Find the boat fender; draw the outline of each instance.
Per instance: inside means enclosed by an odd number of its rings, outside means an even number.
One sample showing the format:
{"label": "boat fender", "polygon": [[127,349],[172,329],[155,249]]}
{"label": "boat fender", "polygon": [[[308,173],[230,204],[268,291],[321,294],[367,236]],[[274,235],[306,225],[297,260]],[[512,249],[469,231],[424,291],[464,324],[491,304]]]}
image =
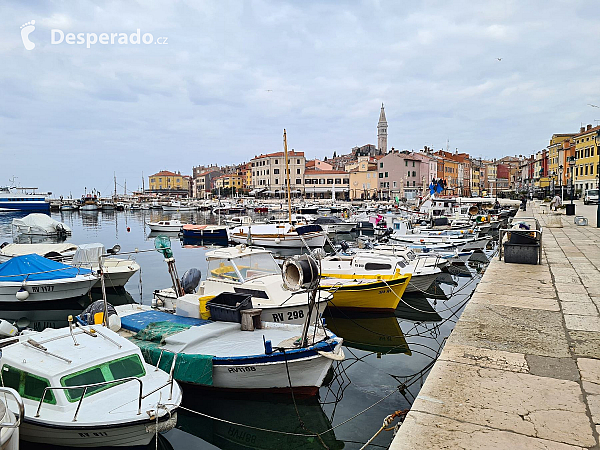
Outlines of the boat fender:
{"label": "boat fender", "polygon": [[340,348],[338,353],[321,351],[318,351],[318,354],[326,358],[331,359],[335,361],[342,361],[345,359],[345,355],[342,349]]}
{"label": "boat fender", "polygon": [[15,335],[18,333],[18,329],[6,320],[1,320],[0,318],[0,337],[10,337]]}
{"label": "boat fender", "polygon": [[22,301],[26,300],[29,296],[29,292],[22,287],[21,288],[16,294],[16,298],[21,301]]}
{"label": "boat fender", "polygon": [[275,241],[273,241],[277,244],[280,244],[281,243],[281,239],[279,238],[275,238]]}

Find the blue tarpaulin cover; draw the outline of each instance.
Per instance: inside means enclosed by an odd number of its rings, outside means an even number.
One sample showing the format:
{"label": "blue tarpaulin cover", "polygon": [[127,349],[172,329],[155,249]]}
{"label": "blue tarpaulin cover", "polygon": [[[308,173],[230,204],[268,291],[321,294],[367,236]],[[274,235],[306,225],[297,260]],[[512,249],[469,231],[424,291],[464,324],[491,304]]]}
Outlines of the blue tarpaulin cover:
{"label": "blue tarpaulin cover", "polygon": [[80,269],[54,261],[45,258],[36,254],[28,254],[30,255],[16,256],[4,263],[0,264],[0,282],[21,282],[25,280],[32,281],[50,280],[72,278],[80,274],[89,274],[93,272],[89,269]]}
{"label": "blue tarpaulin cover", "polygon": [[189,327],[192,326],[198,326],[210,323],[212,322],[208,320],[179,316],[160,311],[152,310],[150,311],[145,311],[121,317],[121,325],[123,328],[136,333],[142,330],[152,323],[165,322],[175,323]]}

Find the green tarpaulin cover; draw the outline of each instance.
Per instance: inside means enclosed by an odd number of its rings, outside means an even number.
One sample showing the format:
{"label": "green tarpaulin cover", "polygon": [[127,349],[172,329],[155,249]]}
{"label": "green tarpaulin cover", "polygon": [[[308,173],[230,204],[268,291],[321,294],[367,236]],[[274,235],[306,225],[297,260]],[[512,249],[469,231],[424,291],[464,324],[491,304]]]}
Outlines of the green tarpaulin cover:
{"label": "green tarpaulin cover", "polygon": [[[177,323],[167,322],[155,322],[150,324],[129,339],[133,342],[140,348],[146,362],[152,365],[156,366],[160,358],[160,363],[159,368],[170,374],[175,353],[160,348],[164,343],[167,337],[190,328],[190,326]],[[211,386],[213,383],[212,377],[213,365],[212,363],[213,355],[193,354],[178,353],[173,374],[176,380],[182,382]]]}

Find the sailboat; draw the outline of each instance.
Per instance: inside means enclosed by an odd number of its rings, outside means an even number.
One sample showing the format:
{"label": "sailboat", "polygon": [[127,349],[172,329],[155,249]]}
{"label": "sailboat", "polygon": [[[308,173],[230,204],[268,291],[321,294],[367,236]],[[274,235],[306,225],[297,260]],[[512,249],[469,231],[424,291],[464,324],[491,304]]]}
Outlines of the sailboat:
{"label": "sailboat", "polygon": [[239,244],[257,245],[267,247],[282,247],[291,248],[314,247],[321,247],[325,244],[326,238],[326,233],[321,226],[317,224],[297,226],[292,224],[291,197],[289,170],[287,166],[288,156],[286,130],[284,129],[283,137],[284,145],[284,151],[286,163],[286,174],[288,209],[288,224],[279,223],[273,224],[259,224],[240,226],[233,229],[230,233],[230,239]]}

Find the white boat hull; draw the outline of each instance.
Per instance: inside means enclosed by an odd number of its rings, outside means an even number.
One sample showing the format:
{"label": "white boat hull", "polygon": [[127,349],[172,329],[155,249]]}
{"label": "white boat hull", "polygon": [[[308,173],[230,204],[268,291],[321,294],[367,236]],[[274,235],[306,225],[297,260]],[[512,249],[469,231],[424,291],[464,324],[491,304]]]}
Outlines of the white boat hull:
{"label": "white boat hull", "polygon": [[[241,362],[237,364],[228,364],[224,365],[214,364],[213,369],[213,387],[222,389],[267,390],[271,391],[284,390],[289,390],[288,372],[285,361],[271,363],[245,364]],[[317,355],[310,357],[287,361],[292,386],[296,392],[313,395],[323,383],[325,377],[334,360]],[[341,344],[335,349],[339,353],[341,349]]]}
{"label": "white boat hull", "polygon": [[[60,427],[46,426],[42,423],[34,423],[27,419],[21,424],[21,438],[25,441],[44,444],[73,447],[120,447],[145,446],[149,444],[155,435],[156,422],[149,419],[147,415],[143,412],[146,418],[138,423],[126,425],[98,426],[78,426],[76,421]],[[167,415],[162,417],[157,427],[159,431],[173,428],[176,417],[176,412],[169,420]]]}
{"label": "white boat hull", "polygon": [[[292,248],[300,248],[305,247],[305,243],[310,247],[323,247],[326,240],[326,232],[313,232],[302,235],[302,238],[296,234],[267,235],[263,235],[251,233],[251,244],[253,245],[267,247]],[[247,233],[241,232],[231,233],[230,238],[233,242],[240,244],[248,244],[248,237]]]}
{"label": "white boat hull", "polygon": [[328,232],[326,233],[348,233],[352,231],[356,226],[356,224],[354,223],[339,223],[335,224],[324,224],[320,225]]}
{"label": "white boat hull", "polygon": [[[105,272],[104,276],[105,280],[105,287],[123,287],[129,280],[137,271],[137,269],[122,268],[104,268]],[[99,279],[94,285],[94,287],[101,287],[101,280]]]}
{"label": "white boat hull", "polygon": [[[97,276],[89,275],[78,275],[76,280],[71,278],[54,280],[36,281],[30,281],[25,283],[17,282],[0,282],[0,303],[5,302],[28,302],[57,300],[76,297],[87,294],[92,287],[98,280]],[[22,287],[28,291],[29,295],[27,299],[22,301],[17,299],[16,294]]]}
{"label": "white boat hull", "polygon": [[151,231],[158,232],[177,232],[181,231],[182,226],[177,226],[157,225],[148,225],[151,230]]}

